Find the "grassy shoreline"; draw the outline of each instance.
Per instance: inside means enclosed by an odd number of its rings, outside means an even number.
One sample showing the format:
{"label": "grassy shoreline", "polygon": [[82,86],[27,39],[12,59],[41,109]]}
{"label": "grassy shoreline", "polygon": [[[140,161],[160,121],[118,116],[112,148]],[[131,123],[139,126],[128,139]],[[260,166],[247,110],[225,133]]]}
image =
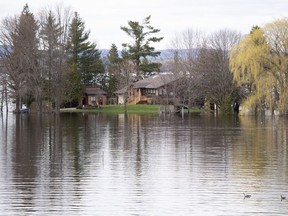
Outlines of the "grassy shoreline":
{"label": "grassy shoreline", "polygon": [[[116,104],[118,105],[105,105],[101,106],[101,109],[77,109],[73,108],[61,109],[61,112],[77,112],[84,113],[82,112],[95,113],[101,113],[116,114],[120,114],[125,113],[125,109],[124,105],[122,105]],[[142,104],[139,104],[135,105],[127,105],[127,114],[159,114],[160,110],[160,107],[164,106],[162,105],[152,105]],[[202,111],[198,109],[190,109],[189,112],[194,112],[199,113]],[[184,111],[187,112],[187,110]]]}
{"label": "grassy shoreline", "polygon": [[[72,108],[65,109],[61,109],[61,112],[80,112],[99,113],[103,113],[118,114],[125,113],[125,109],[124,105],[120,105],[119,104],[115,105],[103,105],[99,110],[98,108],[92,109],[70,109]],[[146,104],[142,105],[138,104],[140,105],[127,105],[127,113],[130,114],[158,114],[159,112],[160,106],[158,105],[148,105]]]}

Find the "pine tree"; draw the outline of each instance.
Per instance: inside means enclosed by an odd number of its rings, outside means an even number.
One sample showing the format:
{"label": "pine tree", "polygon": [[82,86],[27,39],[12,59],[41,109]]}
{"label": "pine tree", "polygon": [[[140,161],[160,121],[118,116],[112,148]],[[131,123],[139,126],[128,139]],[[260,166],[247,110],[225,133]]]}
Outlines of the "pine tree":
{"label": "pine tree", "polygon": [[[144,72],[144,73],[154,71],[160,71],[160,64],[148,62],[147,57],[157,57],[161,54],[159,51],[155,51],[154,47],[149,44],[152,42],[160,42],[164,37],[156,37],[150,35],[160,32],[160,30],[155,28],[150,25],[150,20],[151,16],[147,16],[141,24],[136,21],[128,21],[128,27],[122,26],[121,29],[131,37],[133,38],[134,42],[130,44],[128,43],[123,43],[122,46],[127,50],[129,57],[135,64],[138,71],[140,70]],[[147,60],[142,61],[143,59]]]}
{"label": "pine tree", "polygon": [[78,105],[78,103],[83,96],[82,92],[83,90],[83,86],[78,84],[81,83],[81,75],[77,69],[77,65],[74,63],[72,63],[71,67],[70,65],[70,70],[69,74],[66,79],[65,86],[65,92],[66,100],[69,104],[69,107],[73,107],[76,105]]}
{"label": "pine tree", "polygon": [[112,66],[119,63],[120,59],[117,46],[113,43],[111,46],[111,47],[108,54],[109,66]]}
{"label": "pine tree", "polygon": [[[76,81],[72,87],[69,83],[70,88],[66,88],[67,95],[71,95],[67,98],[72,99],[71,92],[76,92],[75,90],[83,89],[84,86],[92,86],[99,85],[103,79],[103,75],[104,69],[101,58],[101,54],[97,48],[96,50],[96,44],[88,41],[90,32],[85,30],[85,24],[76,12],[72,20],[69,30],[69,37],[67,49],[68,57],[69,57],[68,62],[70,66],[70,72],[68,76],[75,76],[76,73],[78,73],[77,77],[81,78],[77,84]],[[75,94],[74,101],[80,100],[81,98],[79,94]],[[74,87],[75,89],[70,89]]]}
{"label": "pine tree", "polygon": [[114,44],[112,44],[108,54],[107,57],[109,61],[108,70],[108,76],[107,76],[105,85],[103,89],[108,93],[108,97],[111,97],[117,89],[118,84],[117,83],[117,77],[119,69],[119,64],[121,60],[121,59],[119,56],[118,49],[116,45]]}
{"label": "pine tree", "polygon": [[69,37],[70,39],[68,45],[68,53],[70,57],[69,62],[71,64],[73,63],[77,65],[77,69],[82,77],[82,84],[86,86],[96,85],[98,80],[97,75],[104,72],[104,68],[102,63],[100,50],[96,49],[96,44],[88,41],[90,32],[85,30],[85,24],[75,11],[75,15],[70,26],[70,30]]}

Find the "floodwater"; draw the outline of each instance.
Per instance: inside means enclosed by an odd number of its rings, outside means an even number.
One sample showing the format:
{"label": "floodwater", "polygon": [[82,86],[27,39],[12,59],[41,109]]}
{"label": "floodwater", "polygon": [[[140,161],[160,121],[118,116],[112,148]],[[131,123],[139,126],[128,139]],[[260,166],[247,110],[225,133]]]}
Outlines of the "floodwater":
{"label": "floodwater", "polygon": [[[279,196],[288,196],[288,122],[287,118],[268,117],[264,118],[231,116],[223,117],[192,115],[185,115],[184,118],[176,115],[112,115],[64,113],[57,117],[53,115],[41,116],[24,114],[18,115],[10,114],[0,116],[0,215],[73,215],[191,215],[288,215],[288,199],[281,200]],[[244,199],[243,193],[252,194],[251,198]]]}

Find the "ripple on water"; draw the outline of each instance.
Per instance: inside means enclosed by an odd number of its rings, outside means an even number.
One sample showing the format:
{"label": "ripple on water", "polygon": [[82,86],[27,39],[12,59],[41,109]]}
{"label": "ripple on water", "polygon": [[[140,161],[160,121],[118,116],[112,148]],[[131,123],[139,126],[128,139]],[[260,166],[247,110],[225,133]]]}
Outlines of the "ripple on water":
{"label": "ripple on water", "polygon": [[[135,116],[126,118],[109,117],[86,114],[61,117],[61,124],[55,125],[48,116],[40,120],[35,117],[21,119],[21,127],[17,126],[13,116],[9,120],[9,127],[5,127],[6,122],[0,122],[0,164],[0,215],[143,215],[270,215],[288,215],[287,200],[281,201],[280,196],[288,191],[288,183],[286,133],[286,121],[272,122],[267,121],[263,127],[252,120],[237,120],[237,126],[233,120],[209,119],[197,116],[190,119],[153,117]],[[245,200],[243,193],[253,194],[251,198]],[[30,132],[36,129],[37,133]]]}

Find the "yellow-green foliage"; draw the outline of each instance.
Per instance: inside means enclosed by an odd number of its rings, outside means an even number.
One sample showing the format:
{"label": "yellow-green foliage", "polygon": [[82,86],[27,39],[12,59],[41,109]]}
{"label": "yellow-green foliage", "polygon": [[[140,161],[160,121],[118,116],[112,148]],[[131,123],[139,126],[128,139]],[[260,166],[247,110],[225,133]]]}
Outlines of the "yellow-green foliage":
{"label": "yellow-green foliage", "polygon": [[[282,19],[266,25],[262,28],[256,29],[249,34],[243,37],[239,44],[238,44],[232,48],[230,60],[230,68],[234,78],[235,83],[239,86],[245,85],[250,86],[251,93],[245,102],[245,105],[249,107],[261,107],[263,101],[269,109],[273,109],[277,108],[281,111],[287,110],[288,84],[287,82],[288,78],[288,19]],[[279,100],[277,100],[276,93],[279,95]]]}

